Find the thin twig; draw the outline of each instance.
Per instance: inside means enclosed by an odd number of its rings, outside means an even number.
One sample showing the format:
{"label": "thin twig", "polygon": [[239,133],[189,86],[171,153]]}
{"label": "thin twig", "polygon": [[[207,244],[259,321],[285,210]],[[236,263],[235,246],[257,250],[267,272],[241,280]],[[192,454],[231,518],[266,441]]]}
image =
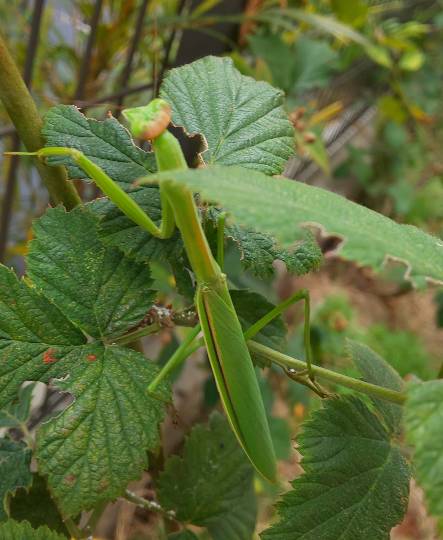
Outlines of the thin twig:
{"label": "thin twig", "polygon": [[151,501],[137,495],[131,491],[127,489],[124,494],[124,498],[130,502],[140,507],[148,510],[154,512],[162,514],[166,519],[171,520],[176,520],[176,515],[174,511],[170,510],[166,510],[162,508],[160,504],[155,501]]}

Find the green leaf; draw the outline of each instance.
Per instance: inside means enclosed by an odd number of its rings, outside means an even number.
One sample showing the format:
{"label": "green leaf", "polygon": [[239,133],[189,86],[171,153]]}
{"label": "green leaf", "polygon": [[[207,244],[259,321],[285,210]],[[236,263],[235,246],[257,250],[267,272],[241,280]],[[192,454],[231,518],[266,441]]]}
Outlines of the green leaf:
{"label": "green leaf", "polygon": [[[231,290],[230,293],[233,303],[243,330],[246,330],[275,307],[275,305],[267,301],[265,297],[255,292],[247,290]],[[259,332],[253,339],[272,348],[280,349],[284,346],[287,330],[281,315],[272,321]]]}
{"label": "green leaf", "polygon": [[368,7],[367,3],[363,0],[354,0],[351,5],[347,0],[332,0],[331,5],[334,12],[340,20],[347,24],[354,25],[361,25],[365,22],[368,12]]}
{"label": "green leaf", "polygon": [[[397,372],[380,356],[364,344],[351,340],[347,340],[347,347],[352,360],[362,374],[365,381],[387,388],[398,391],[402,391],[404,385],[403,381]],[[388,428],[393,432],[399,432],[403,411],[401,406],[378,398],[370,397],[375,406],[382,415]]]}
{"label": "green leaf", "polygon": [[[0,404],[8,404],[24,381],[33,380],[48,382],[53,378],[64,379],[57,383],[60,388],[73,394],[74,402],[56,418],[40,427],[37,437],[37,454],[41,462],[40,471],[48,476],[49,487],[57,499],[63,512],[72,515],[119,495],[130,480],[138,478],[146,464],[146,451],[158,445],[158,423],[163,419],[164,405],[168,398],[165,387],[162,395],[164,401],[147,397],[146,388],[158,371],[144,356],[129,349],[94,342],[87,344],[85,326],[96,318],[96,304],[91,305],[79,330],[51,301],[24,281],[18,281],[15,274],[0,265]],[[132,317],[124,315],[134,296],[128,292],[132,284],[127,282],[128,275],[137,282],[136,265],[129,266],[123,275],[116,270],[109,270],[105,263],[94,270],[112,282],[115,276],[120,278],[120,298],[116,298],[113,291],[102,298],[110,311],[103,310],[103,317],[111,322],[123,332],[132,321]],[[72,235],[71,224],[81,215],[87,220],[87,211],[80,209],[68,214],[59,208],[50,211],[50,217],[63,216],[62,221],[55,220],[54,236],[48,229],[42,249],[52,249],[61,229],[66,237],[68,230]],[[64,277],[55,264],[48,266],[48,273],[53,271],[59,276],[47,286],[50,296],[60,279],[69,279],[68,272]],[[84,258],[89,244],[86,240],[75,246],[75,257]],[[79,314],[75,301],[72,308],[73,318]],[[54,262],[61,259],[55,248],[53,249]],[[93,225],[89,222],[91,238],[94,233]],[[46,284],[42,278],[42,289],[46,293]],[[54,300],[63,304],[62,300],[55,296]],[[144,288],[138,282],[138,292]],[[67,251],[68,262],[72,253]]]}
{"label": "green leaf", "polygon": [[318,268],[322,260],[322,254],[318,245],[312,237],[308,234],[304,235],[305,239],[298,242],[291,249],[286,249],[278,245],[276,241],[270,236],[264,233],[258,232],[251,228],[238,226],[236,223],[228,223],[225,228],[225,233],[228,238],[232,239],[238,248],[241,254],[241,262],[246,269],[250,270],[258,277],[265,279],[274,276],[274,269],[273,265],[274,261],[279,260],[284,263],[288,272],[295,275],[302,275]]}
{"label": "green leaf", "polygon": [[[100,198],[87,205],[100,219],[100,239],[108,246],[117,248],[128,256],[139,262],[150,262],[154,260],[165,261],[174,261],[182,255],[183,247],[179,234],[175,233],[171,239],[162,240],[154,237],[140,227],[127,217],[111,202],[104,198]],[[159,190],[155,187],[147,187],[132,193],[131,196],[158,226],[161,220],[161,208]]]}
{"label": "green leaf", "polygon": [[36,528],[40,526],[46,525],[52,530],[62,534],[67,537],[70,537],[53,499],[50,494],[45,481],[40,475],[32,474],[32,485],[29,490],[19,489],[14,496],[10,500],[10,517],[17,521],[29,521],[32,527]]}
{"label": "green leaf", "polygon": [[294,154],[294,134],[293,127],[283,108],[284,95],[265,82],[260,82],[240,74],[234,67],[231,59],[208,56],[185,66],[173,69],[167,75],[162,85],[160,94],[172,107],[172,119],[175,125],[182,126],[189,134],[201,134],[204,138],[205,148],[202,154],[203,161],[209,164],[218,163],[227,165],[240,164],[248,168],[258,170],[270,175],[282,172],[286,162]]}
{"label": "green leaf", "polygon": [[443,414],[443,379],[421,383],[411,384],[407,390],[408,396],[405,407],[405,419],[407,440],[414,446],[414,455],[413,460],[416,478],[425,491],[427,501],[430,512],[439,519],[440,528],[443,528],[443,440],[442,436]]}
{"label": "green leaf", "polygon": [[253,472],[225,419],[220,414],[212,414],[208,428],[200,425],[195,427],[186,441],[182,458],[175,456],[169,458],[159,480],[159,501],[165,508],[176,511],[177,520],[207,528],[213,540],[250,540],[255,527],[256,511],[256,502],[253,487]]}
{"label": "green leaf", "polygon": [[35,387],[34,383],[25,385],[19,390],[18,397],[4,409],[0,410],[0,427],[4,427],[8,428],[17,427],[26,422],[29,416],[32,394]]}
{"label": "green leaf", "polygon": [[162,400],[148,396],[147,387],[159,370],[142,355],[127,348],[91,344],[83,348],[83,354],[71,369],[69,378],[57,382],[57,387],[74,395],[75,401],[56,418],[42,425],[37,435],[37,455],[40,473],[48,475],[50,488],[64,513],[72,516],[85,509],[91,509],[100,502],[110,500],[119,496],[130,481],[138,478],[147,464],[147,450],[154,450],[159,443],[158,426],[164,415],[164,403],[168,398],[167,389],[163,384],[158,392]]}
{"label": "green leaf", "polygon": [[64,540],[67,538],[51,530],[45,526],[34,529],[32,527],[28,522],[24,521],[19,523],[13,520],[9,520],[0,525],[0,538],[3,540]]}
{"label": "green leaf", "polygon": [[28,488],[31,484],[32,477],[30,472],[31,452],[25,444],[21,442],[17,442],[4,438],[0,438],[0,521],[4,521],[7,517],[9,513],[9,504],[7,498],[8,495],[15,492],[18,488],[23,487]]}
{"label": "green leaf", "polygon": [[401,262],[407,266],[405,277],[422,286],[428,280],[443,283],[443,242],[413,226],[399,224],[380,214],[329,191],[284,178],[271,179],[257,171],[247,171],[241,167],[230,167],[214,166],[200,169],[181,171],[166,171],[147,178],[145,182],[168,179],[184,184],[207,200],[221,204],[242,225],[270,233],[285,243],[292,243],[297,237],[297,226],[311,224],[321,228],[324,232],[340,237],[343,241],[338,250],[339,256],[379,270],[387,259]]}
{"label": "green leaf", "polygon": [[255,57],[258,57],[265,61],[271,72],[273,84],[284,91],[287,92],[291,90],[294,84],[296,76],[296,64],[294,60],[295,52],[293,44],[289,44],[284,41],[281,35],[274,34],[256,34],[248,37],[248,43]]}
{"label": "green leaf", "polygon": [[277,506],[279,513],[279,521],[260,536],[264,540],[369,540],[388,540],[390,529],[402,519],[407,506],[409,483],[409,469],[397,446],[390,442],[388,434],[382,425],[360,399],[351,398],[329,399],[320,410],[313,413],[311,420],[305,423],[303,433],[298,439],[303,458],[302,465],[305,473],[293,482],[293,490],[285,494]]}
{"label": "green leaf", "polygon": [[296,42],[294,59],[295,71],[295,84],[293,90],[299,94],[315,88],[320,88],[325,86],[329,81],[331,77],[333,69],[338,57],[338,53],[332,49],[328,42],[313,39],[303,36]]}
{"label": "green leaf", "polygon": [[355,30],[351,27],[341,22],[334,17],[321,15],[311,11],[294,8],[287,8],[289,9],[270,10],[264,13],[274,13],[284,19],[292,19],[293,21],[302,22],[312,25],[316,29],[331,35],[344,42],[352,41],[359,44],[365,48],[371,45],[372,42],[366,38],[363,34]]}
{"label": "green leaf", "polygon": [[168,535],[168,540],[198,540],[198,537],[192,532],[186,529],[180,532]]}
{"label": "green leaf", "polygon": [[[291,417],[287,418],[278,417],[273,415],[274,405],[276,395],[270,383],[269,379],[260,373],[258,378],[264,405],[266,411],[272,439],[277,460],[290,460],[292,452],[291,430],[289,424]],[[254,362],[259,365],[260,359],[253,357]]]}
{"label": "green leaf", "polygon": [[260,18],[281,26],[293,32],[294,28],[294,22],[303,22],[312,25],[315,29],[331,35],[344,42],[351,41],[360,45],[370,57],[381,65],[388,68],[392,66],[392,62],[388,54],[383,48],[376,45],[361,33],[356,31],[352,27],[342,23],[333,17],[321,15],[311,11],[294,8],[280,9],[272,9],[264,11]]}
{"label": "green leaf", "polygon": [[140,322],[151,307],[156,293],[150,287],[152,283],[148,267],[123,256],[118,249],[105,247],[99,238],[98,219],[93,213],[84,207],[78,207],[68,214],[61,206],[47,211],[42,218],[34,222],[34,239],[31,243],[28,258],[28,274],[31,279],[60,310],[89,335],[95,337],[116,337]]}
{"label": "green leaf", "polygon": [[425,55],[417,48],[413,48],[403,53],[397,65],[402,69],[408,71],[416,71],[420,69],[423,65],[426,59]]}
{"label": "green leaf", "polygon": [[[322,259],[321,250],[311,234],[307,233],[303,239],[290,249],[286,249],[278,245],[275,239],[268,235],[248,227],[244,227],[237,224],[228,222],[225,226],[225,236],[233,242],[240,252],[242,265],[261,279],[271,278],[274,274],[273,262],[278,259],[284,263],[288,272],[297,275],[301,275],[318,268]],[[219,208],[209,207],[205,216],[215,224],[221,212]]]}
{"label": "green leaf", "polygon": [[[50,109],[44,119],[44,126],[42,132],[46,142],[46,146],[57,146],[73,148],[81,151],[90,159],[105,171],[112,179],[126,187],[132,189],[131,183],[139,177],[156,170],[154,154],[143,151],[135,145],[127,130],[115,118],[109,118],[103,121],[88,119],[75,106],[59,105]],[[59,164],[66,165],[70,179],[83,179],[87,178],[84,171],[75,165],[70,158],[62,157],[50,157],[47,162],[55,165]]]}
{"label": "green leaf", "polygon": [[276,457],[279,460],[290,460],[292,453],[291,430],[287,419],[270,415],[268,418],[271,435],[275,451]]}
{"label": "green leaf", "polygon": [[310,159],[319,166],[326,175],[330,176],[330,166],[329,155],[322,134],[322,129],[318,126],[314,126],[308,133],[314,135],[315,139],[306,141],[305,136],[307,134],[301,131],[296,131],[295,137],[299,151],[299,153],[303,155],[305,159]]}
{"label": "green leaf", "polygon": [[404,378],[412,374],[421,379],[426,380],[434,378],[434,374],[433,359],[426,347],[422,338],[419,334],[411,332],[407,330],[394,330],[390,327],[379,323],[366,328],[361,339],[376,352],[388,361],[391,366]]}
{"label": "green leaf", "polygon": [[84,334],[68,321],[58,309],[37,291],[27,286],[24,281],[19,281],[12,271],[0,265],[0,407],[7,406],[16,396],[18,390],[24,381],[37,381],[48,382],[53,377],[62,377],[68,372],[69,366],[76,358],[76,350],[86,342]]}

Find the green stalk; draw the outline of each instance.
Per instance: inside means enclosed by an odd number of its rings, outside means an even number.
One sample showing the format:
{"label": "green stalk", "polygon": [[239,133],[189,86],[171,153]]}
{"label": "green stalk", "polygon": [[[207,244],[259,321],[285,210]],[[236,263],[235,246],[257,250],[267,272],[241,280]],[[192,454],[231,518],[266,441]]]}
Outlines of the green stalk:
{"label": "green stalk", "polygon": [[[312,370],[316,377],[332,382],[371,396],[377,397],[384,400],[401,405],[406,401],[406,394],[347,376],[312,364]],[[293,358],[254,341],[248,341],[248,347],[251,352],[266,360],[276,364],[286,369],[298,371],[302,371],[306,370],[308,366],[306,362]]]}
{"label": "green stalk", "polygon": [[152,324],[138,329],[128,333],[120,337],[112,339],[112,343],[114,343],[120,346],[126,345],[131,343],[144,337],[160,331],[162,327],[159,323],[156,322]]}
{"label": "green stalk", "polygon": [[66,528],[73,539],[80,539],[85,537],[86,535],[81,530],[74,522],[71,518],[64,518],[64,523]]}
{"label": "green stalk", "polygon": [[[32,98],[13,59],[10,54],[4,41],[0,35],[0,98],[20,137],[28,151],[33,152],[44,146],[44,141],[41,135],[42,121]],[[68,181],[66,173],[63,167],[49,167],[42,163],[37,163],[38,171],[49,192],[52,201],[56,204],[62,203],[69,210],[80,204],[81,200],[72,184]]]}

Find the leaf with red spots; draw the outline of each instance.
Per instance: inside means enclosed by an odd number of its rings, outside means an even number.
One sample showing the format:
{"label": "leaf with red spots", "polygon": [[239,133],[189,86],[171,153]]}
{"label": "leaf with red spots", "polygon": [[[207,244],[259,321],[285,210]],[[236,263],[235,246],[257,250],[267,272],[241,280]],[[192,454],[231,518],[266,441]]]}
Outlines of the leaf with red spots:
{"label": "leaf with red spots", "polygon": [[87,342],[84,334],[77,328],[50,302],[42,295],[23,281],[19,281],[13,272],[4,266],[0,266],[0,407],[4,407],[14,399],[21,384],[28,380],[47,382],[53,377],[61,377],[69,373],[69,366],[75,362],[76,350]]}
{"label": "leaf with red spots", "polygon": [[154,294],[147,265],[129,260],[119,251],[104,246],[98,238],[98,218],[85,208],[79,208],[69,213],[59,207],[50,210],[36,223],[34,239],[28,261],[28,275],[26,280],[18,280],[13,272],[0,265],[0,408],[10,406],[23,382],[30,380],[55,383],[61,390],[72,393],[74,400],[61,414],[40,427],[37,436],[37,455],[42,473],[48,476],[48,486],[63,514],[74,515],[101,502],[110,500],[122,494],[129,481],[138,478],[147,464],[147,452],[159,445],[158,426],[169,398],[165,386],[160,389],[164,400],[152,399],[145,390],[157,372],[156,366],[138,352],[111,345],[113,339],[125,333],[138,323],[151,308]]}
{"label": "leaf with red spots", "polygon": [[[37,455],[40,473],[48,475],[50,488],[64,513],[70,515],[75,515],[82,510],[93,508],[100,502],[110,500],[119,496],[130,481],[138,478],[147,464],[147,450],[154,450],[158,443],[158,424],[163,420],[164,402],[148,395],[146,388],[157,372],[156,368],[140,354],[127,348],[91,344],[84,347],[81,357],[66,380],[58,381],[57,385],[61,390],[71,392],[76,400],[56,418],[45,424],[39,430],[37,440]],[[159,388],[161,398],[168,401],[166,386]]]}

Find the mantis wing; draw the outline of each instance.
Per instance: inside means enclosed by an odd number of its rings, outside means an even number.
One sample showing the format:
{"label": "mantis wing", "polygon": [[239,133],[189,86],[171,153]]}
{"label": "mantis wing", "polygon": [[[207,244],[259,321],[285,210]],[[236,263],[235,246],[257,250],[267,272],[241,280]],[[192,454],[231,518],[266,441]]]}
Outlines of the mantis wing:
{"label": "mantis wing", "polygon": [[221,399],[231,426],[246,454],[256,469],[268,480],[275,481],[276,473],[276,459],[263,402],[253,364],[225,280],[217,281],[214,287],[200,286],[197,291],[196,303],[209,358]]}

